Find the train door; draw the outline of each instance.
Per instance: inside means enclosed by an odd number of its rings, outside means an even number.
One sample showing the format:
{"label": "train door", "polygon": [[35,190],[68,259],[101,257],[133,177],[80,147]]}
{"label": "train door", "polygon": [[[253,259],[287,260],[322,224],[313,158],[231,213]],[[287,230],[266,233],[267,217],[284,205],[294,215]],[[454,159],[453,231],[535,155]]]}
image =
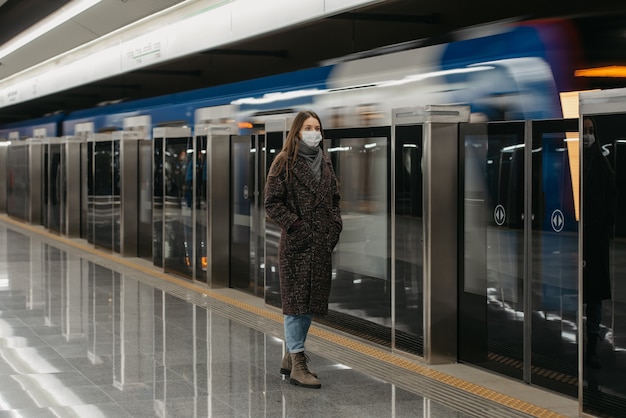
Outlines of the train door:
{"label": "train door", "polygon": [[460,124],[461,168],[460,178],[462,203],[460,210],[463,222],[459,286],[459,360],[477,365],[520,380],[573,396],[577,394],[577,351],[576,326],[577,295],[576,270],[578,227],[575,211],[577,153],[572,152],[571,144],[578,136],[578,121],[574,119]]}
{"label": "train door", "polygon": [[581,367],[579,398],[582,402],[582,413],[598,416],[623,416],[626,409],[626,387],[623,382],[626,371],[626,248],[626,131],[626,89],[580,93],[581,172],[581,218],[582,222],[580,247],[582,251],[579,261],[579,280],[582,296],[580,302],[579,323],[584,324],[579,331]]}

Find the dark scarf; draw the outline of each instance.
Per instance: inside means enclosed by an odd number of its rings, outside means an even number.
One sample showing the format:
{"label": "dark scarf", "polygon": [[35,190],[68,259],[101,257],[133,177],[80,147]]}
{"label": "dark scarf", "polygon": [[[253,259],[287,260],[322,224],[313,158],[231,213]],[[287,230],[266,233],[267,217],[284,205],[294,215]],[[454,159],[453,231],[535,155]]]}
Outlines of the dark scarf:
{"label": "dark scarf", "polygon": [[312,148],[306,144],[301,140],[298,149],[298,155],[304,158],[307,162],[316,180],[319,182],[321,177],[322,148],[318,146]]}

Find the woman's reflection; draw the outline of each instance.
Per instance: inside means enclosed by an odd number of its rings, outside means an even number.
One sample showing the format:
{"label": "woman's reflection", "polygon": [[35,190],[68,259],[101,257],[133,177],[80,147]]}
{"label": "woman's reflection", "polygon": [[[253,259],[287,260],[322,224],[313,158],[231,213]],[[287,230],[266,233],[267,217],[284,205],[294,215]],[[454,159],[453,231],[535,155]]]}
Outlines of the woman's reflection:
{"label": "woman's reflection", "polygon": [[612,238],[615,218],[616,193],[616,185],[614,172],[603,150],[596,131],[594,120],[587,116],[583,121],[583,211],[583,302],[586,306],[586,323],[587,339],[585,357],[586,364],[595,368],[600,368],[600,361],[597,354],[598,344],[600,340],[600,324],[602,316],[602,300],[611,299],[611,290],[609,264],[609,243]]}

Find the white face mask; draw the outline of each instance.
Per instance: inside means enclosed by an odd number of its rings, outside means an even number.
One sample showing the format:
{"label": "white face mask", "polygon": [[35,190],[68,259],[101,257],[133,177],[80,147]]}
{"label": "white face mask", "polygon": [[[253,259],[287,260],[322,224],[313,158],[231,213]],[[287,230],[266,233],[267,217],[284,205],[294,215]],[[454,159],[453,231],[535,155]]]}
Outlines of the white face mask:
{"label": "white face mask", "polygon": [[584,134],[583,137],[583,143],[584,147],[589,148],[595,141],[595,136],[592,134]]}
{"label": "white face mask", "polygon": [[321,132],[317,131],[301,131],[300,133],[302,141],[306,144],[311,147],[316,147],[321,142],[322,138]]}

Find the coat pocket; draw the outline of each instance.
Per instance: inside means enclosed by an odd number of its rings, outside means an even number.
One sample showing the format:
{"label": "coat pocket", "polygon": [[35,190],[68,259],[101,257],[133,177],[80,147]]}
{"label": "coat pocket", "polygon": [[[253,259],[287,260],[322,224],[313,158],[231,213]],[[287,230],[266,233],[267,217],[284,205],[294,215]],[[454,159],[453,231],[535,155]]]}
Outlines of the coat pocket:
{"label": "coat pocket", "polygon": [[286,249],[289,251],[302,251],[309,248],[311,244],[312,237],[311,236],[311,231],[309,227],[305,222],[297,228],[288,230],[286,234]]}
{"label": "coat pocket", "polygon": [[340,234],[340,230],[337,226],[333,225],[328,228],[326,243],[327,247],[328,248],[326,248],[329,253],[332,253],[339,240]]}

